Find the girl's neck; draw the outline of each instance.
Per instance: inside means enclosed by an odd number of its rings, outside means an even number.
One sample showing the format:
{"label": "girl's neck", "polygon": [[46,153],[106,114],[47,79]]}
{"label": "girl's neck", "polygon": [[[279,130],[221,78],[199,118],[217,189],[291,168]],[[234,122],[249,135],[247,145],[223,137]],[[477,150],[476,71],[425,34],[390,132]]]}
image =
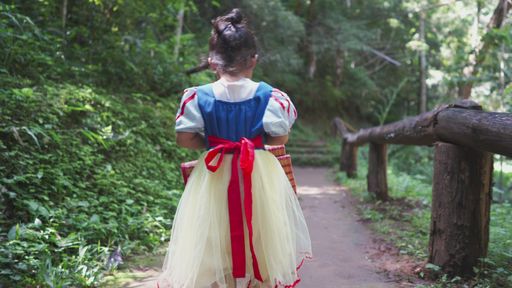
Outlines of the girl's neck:
{"label": "girl's neck", "polygon": [[235,75],[231,75],[226,73],[219,73],[219,77],[222,79],[223,79],[228,82],[234,82],[245,78],[250,79],[252,78],[252,69],[246,71],[244,71],[239,74]]}

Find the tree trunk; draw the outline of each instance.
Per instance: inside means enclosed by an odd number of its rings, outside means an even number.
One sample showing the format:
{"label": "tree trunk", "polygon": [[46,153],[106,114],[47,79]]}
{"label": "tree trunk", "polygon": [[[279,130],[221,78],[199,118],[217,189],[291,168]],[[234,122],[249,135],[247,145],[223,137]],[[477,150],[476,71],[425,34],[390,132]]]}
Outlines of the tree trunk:
{"label": "tree trunk", "polygon": [[[462,73],[465,79],[459,85],[458,94],[459,98],[467,99],[471,97],[472,90],[474,82],[473,78],[478,74],[479,65],[483,62],[485,54],[490,47],[491,42],[482,42],[475,48],[473,53],[469,55],[468,61],[468,65],[464,67]],[[490,21],[487,26],[488,30],[487,34],[494,29],[500,29],[507,15],[512,7],[508,0],[500,0],[498,5],[494,11],[493,15]]]}
{"label": "tree trunk", "polygon": [[316,71],[316,66],[317,58],[315,53],[313,49],[312,40],[308,40],[311,42],[308,45],[308,72],[307,74],[309,79],[313,79],[315,75]]}
{"label": "tree trunk", "polygon": [[[427,96],[426,75],[427,73],[426,52],[423,47],[420,51],[420,94],[419,109],[420,113],[425,113],[427,110]],[[426,44],[425,37],[425,12],[422,11],[419,13],[420,17],[420,23],[419,27],[420,41],[424,44]]]}
{"label": "tree trunk", "polygon": [[510,3],[510,0],[500,0],[497,7],[495,9],[493,13],[493,15],[489,23],[488,22],[488,27],[490,30],[493,29],[500,29],[502,26],[505,20],[507,15],[511,9],[512,7],[512,3]]}
{"label": "tree trunk", "polygon": [[301,0],[296,0],[294,3],[294,10],[295,15],[300,16],[302,17],[303,15],[302,10],[303,12],[303,1]]}
{"label": "tree trunk", "polygon": [[357,157],[358,147],[355,145],[348,143],[345,139],[343,142],[342,149],[342,153],[340,161],[340,169],[341,171],[345,171],[347,175],[347,177],[351,178],[355,178],[357,175]]}
{"label": "tree trunk", "polygon": [[387,177],[387,145],[383,144],[375,143],[371,142],[369,152],[369,162],[367,180],[368,191],[374,195],[375,195],[376,199],[383,201],[387,201],[389,198],[388,194]]}
{"label": "tree trunk", "polygon": [[505,58],[506,60],[505,52],[505,48],[504,44],[501,44],[500,51],[498,55],[499,63],[499,82],[500,84],[498,93],[503,97],[504,96],[503,94],[505,90],[506,86],[505,71],[506,73],[505,66]]}
{"label": "tree trunk", "polygon": [[65,32],[66,28],[67,15],[68,7],[68,0],[63,0],[62,5],[62,16],[61,14],[62,19],[62,23],[63,35],[65,35],[66,31]]}
{"label": "tree trunk", "polygon": [[336,62],[335,60],[336,66],[336,73],[335,83],[334,83],[336,88],[339,88],[342,81],[343,74],[344,60],[344,53],[341,49],[337,49],[336,54]]}
{"label": "tree trunk", "polygon": [[[473,85],[473,81],[471,80],[467,80],[460,84],[459,83],[458,93],[458,97],[462,99],[469,99],[471,96]],[[465,68],[463,72],[464,78],[468,79],[468,78],[472,77],[473,72],[474,68],[474,64]]]}
{"label": "tree trunk", "polygon": [[451,144],[438,142],[435,146],[432,205],[429,251],[429,262],[441,267],[447,273],[451,275],[472,275],[474,266],[478,265],[478,259],[487,256],[489,233],[490,207],[492,183],[492,155],[493,154]]}
{"label": "tree trunk", "polygon": [[183,29],[184,17],[185,0],[182,0],[179,12],[178,13],[177,19],[178,21],[178,25],[176,29],[176,43],[174,49],[174,60],[177,61],[179,57],[179,53],[181,42],[181,37]]}
{"label": "tree trunk", "polygon": [[309,79],[313,79],[315,75],[316,71],[317,58],[314,47],[314,42],[312,38],[313,32],[312,33],[313,28],[313,24],[315,20],[316,16],[316,11],[315,7],[316,5],[315,0],[310,0],[307,13],[306,34],[306,42],[305,46],[307,55],[307,75]]}

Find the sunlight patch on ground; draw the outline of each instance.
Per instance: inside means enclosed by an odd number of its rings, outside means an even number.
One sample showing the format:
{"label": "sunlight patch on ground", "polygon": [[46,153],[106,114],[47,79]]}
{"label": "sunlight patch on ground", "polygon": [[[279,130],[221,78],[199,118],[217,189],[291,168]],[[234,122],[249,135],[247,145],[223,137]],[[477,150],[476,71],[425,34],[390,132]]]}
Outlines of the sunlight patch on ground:
{"label": "sunlight patch on ground", "polygon": [[164,245],[159,248],[155,254],[141,255],[134,256],[126,260],[126,264],[123,264],[118,271],[116,271],[111,275],[106,276],[99,287],[103,288],[116,287],[130,288],[135,287],[141,288],[150,287],[156,287],[154,284],[161,270],[162,262],[164,258],[167,245]]}
{"label": "sunlight patch on ground", "polygon": [[300,186],[298,189],[298,193],[304,195],[308,195],[327,194],[335,194],[339,193],[340,189],[339,187],[335,186],[312,187],[310,187],[312,186]]}

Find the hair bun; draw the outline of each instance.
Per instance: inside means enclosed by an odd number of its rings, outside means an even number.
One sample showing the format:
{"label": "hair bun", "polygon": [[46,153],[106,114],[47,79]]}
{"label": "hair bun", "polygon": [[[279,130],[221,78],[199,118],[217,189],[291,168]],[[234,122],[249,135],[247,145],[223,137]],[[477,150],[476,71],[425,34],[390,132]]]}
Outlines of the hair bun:
{"label": "hair bun", "polygon": [[240,9],[235,8],[225,15],[215,18],[212,22],[213,27],[209,43],[209,55],[211,63],[215,63],[217,71],[235,75],[240,72],[251,67],[250,63],[252,63],[251,59],[256,55],[257,51],[256,39],[253,33],[247,26],[247,22]]}
{"label": "hair bun", "polygon": [[217,34],[221,35],[227,30],[236,30],[244,21],[244,17],[240,9],[236,8],[232,10],[227,14],[228,15],[218,17],[214,20],[212,22],[213,27]]}
{"label": "hair bun", "polygon": [[226,15],[226,20],[230,22],[233,25],[237,25],[242,23],[244,19],[243,15],[240,9],[236,8]]}

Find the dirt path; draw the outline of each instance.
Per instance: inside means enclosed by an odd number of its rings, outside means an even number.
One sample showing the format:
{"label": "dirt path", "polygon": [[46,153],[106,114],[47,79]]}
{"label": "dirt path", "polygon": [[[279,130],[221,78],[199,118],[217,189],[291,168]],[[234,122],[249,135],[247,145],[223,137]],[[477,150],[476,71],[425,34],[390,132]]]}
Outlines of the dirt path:
{"label": "dirt path", "polygon": [[303,288],[328,287],[366,288],[377,287],[395,287],[389,279],[376,273],[373,266],[367,259],[366,249],[370,244],[370,235],[367,229],[357,221],[357,217],[345,189],[332,183],[328,178],[328,168],[295,168],[295,175],[298,182],[302,208],[306,218],[312,240],[314,258],[305,264],[300,273],[302,280],[299,286]]}
{"label": "dirt path", "polygon": [[[329,170],[325,168],[304,168],[296,167],[295,172],[299,187],[300,201],[309,227],[312,240],[314,258],[305,264],[299,273],[302,279],[299,288],[348,288],[397,287],[394,283],[382,275],[379,275],[367,257],[367,249],[370,244],[371,236],[366,228],[357,221],[357,217],[345,189],[335,184],[328,179]],[[150,261],[146,267],[132,267],[130,272],[126,273],[125,280],[117,281],[117,285],[111,286],[107,284],[103,287],[156,288],[155,281],[160,265],[159,261]]]}

